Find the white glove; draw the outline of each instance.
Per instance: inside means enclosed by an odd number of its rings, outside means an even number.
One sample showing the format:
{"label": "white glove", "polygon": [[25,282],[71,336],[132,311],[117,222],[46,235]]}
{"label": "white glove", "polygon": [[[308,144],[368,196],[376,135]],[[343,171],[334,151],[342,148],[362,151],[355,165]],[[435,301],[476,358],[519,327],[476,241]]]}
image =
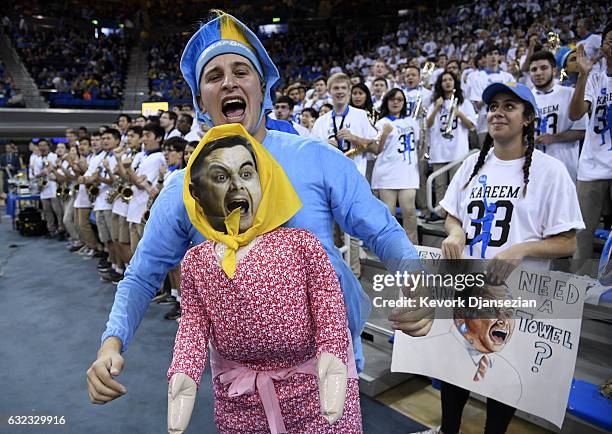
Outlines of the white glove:
{"label": "white glove", "polygon": [[317,367],[321,412],[322,416],[327,420],[330,425],[334,424],[337,420],[341,418],[343,413],[346,396],[347,382],[347,367],[339,358],[329,353],[322,353],[317,360]]}
{"label": "white glove", "polygon": [[176,373],[171,378],[168,389],[168,432],[171,434],[180,434],[185,431],[189,423],[194,406],[197,389],[196,382],[184,373]]}

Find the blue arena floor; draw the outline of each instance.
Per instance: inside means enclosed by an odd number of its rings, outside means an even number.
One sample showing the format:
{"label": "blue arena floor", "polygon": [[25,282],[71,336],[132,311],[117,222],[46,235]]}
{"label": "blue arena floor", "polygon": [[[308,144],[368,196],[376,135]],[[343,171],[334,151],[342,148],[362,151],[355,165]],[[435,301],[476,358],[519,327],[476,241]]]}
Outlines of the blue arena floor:
{"label": "blue arena floor", "polygon": [[[3,300],[0,304],[0,328],[2,335],[0,346],[0,433],[72,433],[87,434],[108,433],[145,434],[166,432],[166,401],[167,385],[165,375],[171,358],[174,339],[178,323],[162,319],[169,307],[152,304],[125,356],[126,365],[118,380],[129,390],[126,395],[103,406],[89,404],[86,383],[86,371],[94,359],[114,296],[115,286],[98,280],[95,260],[86,260],[67,251],[60,242],[39,238],[24,238],[11,229],[10,221],[4,216],[0,222],[0,295]],[[411,433],[427,428],[362,394],[361,401],[365,433]],[[188,433],[215,433],[210,372],[206,369]],[[7,425],[10,415],[64,416],[65,426],[25,426]]]}

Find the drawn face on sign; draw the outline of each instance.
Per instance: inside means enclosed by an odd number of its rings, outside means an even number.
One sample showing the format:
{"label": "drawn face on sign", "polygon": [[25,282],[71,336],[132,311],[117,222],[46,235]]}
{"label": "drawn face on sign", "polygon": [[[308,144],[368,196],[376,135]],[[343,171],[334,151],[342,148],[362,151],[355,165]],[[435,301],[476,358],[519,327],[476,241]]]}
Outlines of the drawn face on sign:
{"label": "drawn face on sign", "polygon": [[[461,310],[460,314],[455,314],[455,324],[461,334],[471,345],[475,349],[482,353],[493,353],[501,351],[510,340],[513,333],[515,324],[514,317],[514,310],[510,308],[486,307],[468,307]],[[480,296],[484,305],[488,301],[495,301],[502,300],[507,298],[507,290],[502,287],[497,287],[489,286]]]}

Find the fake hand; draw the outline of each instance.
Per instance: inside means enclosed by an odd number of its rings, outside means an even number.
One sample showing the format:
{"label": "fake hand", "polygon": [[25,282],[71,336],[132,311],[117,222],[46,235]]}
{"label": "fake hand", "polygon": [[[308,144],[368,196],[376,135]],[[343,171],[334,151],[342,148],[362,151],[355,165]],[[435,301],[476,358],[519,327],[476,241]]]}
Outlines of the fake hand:
{"label": "fake hand", "polygon": [[194,406],[197,389],[196,382],[184,373],[176,373],[171,378],[168,389],[168,432],[171,434],[180,434],[185,431],[189,423]]}
{"label": "fake hand", "polygon": [[319,390],[321,413],[330,425],[334,424],[337,420],[341,418],[343,413],[346,396],[347,382],[347,367],[342,361],[332,354],[324,352],[319,357],[317,361],[317,369]]}

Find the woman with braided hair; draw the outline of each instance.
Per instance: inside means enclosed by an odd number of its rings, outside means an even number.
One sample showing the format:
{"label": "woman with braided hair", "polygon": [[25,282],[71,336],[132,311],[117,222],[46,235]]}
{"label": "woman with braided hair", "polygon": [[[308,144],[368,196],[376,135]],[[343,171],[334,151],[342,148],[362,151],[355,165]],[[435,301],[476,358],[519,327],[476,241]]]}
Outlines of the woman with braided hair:
{"label": "woman with braided hair", "polygon": [[[448,212],[444,226],[449,236],[442,242],[442,254],[445,259],[477,258],[493,259],[488,278],[492,284],[502,284],[519,262],[540,268],[548,268],[550,259],[572,255],[576,247],[576,231],[584,228],[574,184],[562,163],[536,149],[534,135],[538,111],[534,96],[526,86],[518,83],[493,83],[484,90],[482,98],[487,105],[487,135],[480,153],[472,155],[465,160],[452,180],[440,205]],[[451,434],[459,432],[462,412],[469,396],[469,391],[443,381],[441,390],[442,422],[440,433]],[[485,433],[504,433],[515,411],[511,399],[498,401],[488,398]],[[493,341],[497,338],[485,336]]]}

